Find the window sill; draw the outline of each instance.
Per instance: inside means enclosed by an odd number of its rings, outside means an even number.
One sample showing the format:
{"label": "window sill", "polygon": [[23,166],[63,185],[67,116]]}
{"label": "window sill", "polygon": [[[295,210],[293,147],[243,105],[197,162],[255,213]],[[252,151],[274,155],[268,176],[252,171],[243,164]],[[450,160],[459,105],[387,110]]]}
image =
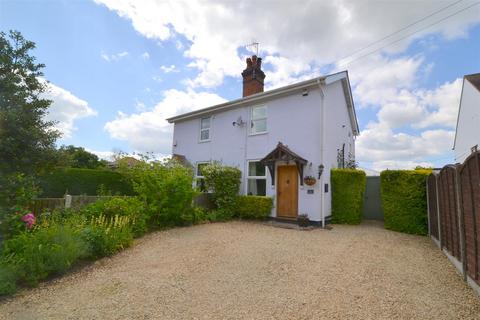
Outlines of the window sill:
{"label": "window sill", "polygon": [[206,143],[211,142],[211,139],[207,140],[199,140],[198,143]]}
{"label": "window sill", "polygon": [[266,132],[251,133],[249,133],[249,136],[253,136],[264,135],[268,134],[268,131],[264,131]]}

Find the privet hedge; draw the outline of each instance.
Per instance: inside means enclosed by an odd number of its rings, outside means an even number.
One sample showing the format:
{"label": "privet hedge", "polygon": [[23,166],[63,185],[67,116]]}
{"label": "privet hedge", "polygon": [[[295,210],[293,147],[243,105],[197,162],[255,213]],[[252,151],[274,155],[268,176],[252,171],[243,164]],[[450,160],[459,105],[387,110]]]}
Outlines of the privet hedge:
{"label": "privet hedge", "polygon": [[331,172],[332,196],[332,223],[349,224],[359,224],[362,219],[363,198],[366,185],[366,175],[363,171],[351,169],[333,169]]}
{"label": "privet hedge", "polygon": [[118,172],[105,169],[91,169],[69,168],[60,168],[40,178],[39,185],[42,190],[40,197],[63,197],[66,192],[72,195],[97,195],[98,190],[101,189],[111,192],[114,196],[115,194],[124,195],[133,195],[133,190],[130,181]]}
{"label": "privet hedge", "polygon": [[207,190],[213,192],[213,200],[220,214],[226,219],[230,219],[234,214],[236,199],[238,196],[241,180],[241,172],[238,168],[227,166],[218,163],[214,163],[204,167],[203,172],[205,179],[205,185]]}
{"label": "privet hedge", "polygon": [[428,230],[427,221],[426,180],[431,171],[429,170],[386,170],[381,173],[381,194],[384,216],[385,228],[391,230],[413,234],[426,235]]}
{"label": "privet hedge", "polygon": [[273,200],[271,197],[259,196],[238,196],[236,200],[235,211],[235,216],[242,219],[264,219],[268,217],[272,209],[273,204]]}

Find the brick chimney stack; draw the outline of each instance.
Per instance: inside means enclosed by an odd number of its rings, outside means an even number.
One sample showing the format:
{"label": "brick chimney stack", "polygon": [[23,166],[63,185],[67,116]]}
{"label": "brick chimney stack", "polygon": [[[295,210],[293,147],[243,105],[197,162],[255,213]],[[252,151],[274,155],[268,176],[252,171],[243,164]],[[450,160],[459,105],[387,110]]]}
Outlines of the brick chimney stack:
{"label": "brick chimney stack", "polygon": [[265,73],[261,69],[261,63],[262,59],[256,57],[258,56],[254,55],[246,59],[247,67],[242,73],[243,81],[243,97],[249,96],[254,94],[259,93],[264,91],[264,85]]}

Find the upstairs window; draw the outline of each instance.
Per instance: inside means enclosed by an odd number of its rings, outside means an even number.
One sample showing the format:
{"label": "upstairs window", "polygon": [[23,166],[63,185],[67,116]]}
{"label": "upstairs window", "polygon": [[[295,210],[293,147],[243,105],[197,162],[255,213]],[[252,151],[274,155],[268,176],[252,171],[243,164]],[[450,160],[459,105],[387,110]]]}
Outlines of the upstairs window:
{"label": "upstairs window", "polygon": [[200,140],[201,142],[210,141],[210,135],[211,121],[211,117],[204,117],[206,118],[201,118],[200,123]]}
{"label": "upstairs window", "polygon": [[266,178],[266,167],[258,161],[249,161],[248,164],[247,188],[247,195],[266,196],[267,176]]}
{"label": "upstairs window", "polygon": [[251,134],[257,134],[266,133],[267,131],[267,107],[265,106],[255,106],[257,107],[252,107],[251,112]]}

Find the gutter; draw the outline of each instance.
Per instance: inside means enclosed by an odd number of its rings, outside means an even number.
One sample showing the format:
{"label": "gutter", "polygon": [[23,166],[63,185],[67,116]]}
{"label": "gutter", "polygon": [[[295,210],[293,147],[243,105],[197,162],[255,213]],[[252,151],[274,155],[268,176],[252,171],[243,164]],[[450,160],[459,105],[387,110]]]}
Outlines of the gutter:
{"label": "gutter", "polygon": [[[325,137],[325,106],[324,101],[325,95],[322,87],[325,82],[319,79],[317,81],[321,96],[321,134],[320,162],[321,165],[322,163],[325,167],[324,161]],[[325,202],[324,181],[325,173],[323,172],[320,178],[321,205],[321,214],[322,228],[325,228]]]}

